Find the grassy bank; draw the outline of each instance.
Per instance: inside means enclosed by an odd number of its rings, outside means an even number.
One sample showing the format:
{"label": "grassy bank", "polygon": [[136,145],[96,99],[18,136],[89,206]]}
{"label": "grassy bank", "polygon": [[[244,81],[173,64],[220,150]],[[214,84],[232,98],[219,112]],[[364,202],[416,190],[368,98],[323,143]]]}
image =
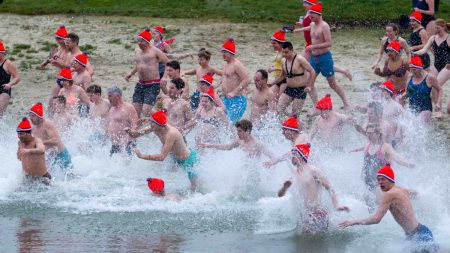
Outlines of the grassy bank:
{"label": "grassy bank", "polygon": [[[126,1],[120,0],[71,0],[67,1],[53,0],[5,0],[0,6],[0,12],[34,15],[45,14],[90,14],[136,16],[171,18],[184,18],[223,19],[235,22],[262,21],[270,21],[282,23],[295,21],[303,11],[300,0],[190,0],[185,1],[173,0],[130,0]],[[411,10],[411,0],[323,0],[324,8],[324,15],[327,20],[335,23],[337,22],[371,24],[384,23],[388,20],[396,20],[400,14],[409,14]],[[449,20],[450,14],[450,2],[441,0],[439,16]]]}

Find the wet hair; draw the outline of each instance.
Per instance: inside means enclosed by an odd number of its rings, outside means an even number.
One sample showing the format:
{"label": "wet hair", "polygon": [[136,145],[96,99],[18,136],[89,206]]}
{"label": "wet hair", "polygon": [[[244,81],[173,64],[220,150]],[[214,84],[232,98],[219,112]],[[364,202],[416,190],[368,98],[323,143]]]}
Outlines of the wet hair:
{"label": "wet hair", "polygon": [[258,72],[262,75],[263,79],[268,79],[268,72],[266,70],[262,69],[258,69],[257,72]]}
{"label": "wet hair", "polygon": [[239,121],[238,120],[235,124],[235,127],[238,128],[240,128],[246,132],[251,132],[253,126],[251,121],[244,119]]}
{"label": "wet hair", "polygon": [[108,93],[111,93],[116,94],[120,96],[122,96],[122,91],[119,87],[115,86],[110,86],[107,90]]}
{"label": "wet hair", "polygon": [[57,100],[57,102],[62,104],[66,105],[66,97],[62,95],[59,95],[52,98],[55,100]]}
{"label": "wet hair", "polygon": [[399,34],[400,30],[400,29],[398,25],[394,23],[389,23],[385,26],[387,27],[391,27],[396,34]]}
{"label": "wet hair", "polygon": [[287,49],[286,48],[290,50],[293,50],[293,46],[291,42],[286,41],[286,42],[283,43],[282,46],[283,49]]}
{"label": "wet hair", "polygon": [[382,107],[381,103],[373,101],[368,104],[368,108],[372,108],[374,111],[377,117],[381,118],[381,117],[383,113],[383,105]]}
{"label": "wet hair", "polygon": [[102,91],[100,86],[96,85],[92,85],[88,87],[86,91],[87,91],[87,93],[97,94],[101,95]]}
{"label": "wet hair", "polygon": [[69,33],[67,36],[67,38],[71,40],[72,42],[76,43],[77,46],[79,44],[79,40],[80,40],[78,35],[74,33]]}
{"label": "wet hair", "polygon": [[209,61],[211,58],[211,53],[204,48],[201,48],[198,53],[198,57],[200,58],[204,58]]}
{"label": "wet hair", "polygon": [[170,67],[176,70],[180,70],[180,63],[178,61],[174,60],[172,61],[170,61],[167,63],[166,64],[167,67]]}
{"label": "wet hair", "polygon": [[170,81],[175,85],[175,86],[177,90],[180,90],[185,88],[185,82],[180,78],[176,78]]}

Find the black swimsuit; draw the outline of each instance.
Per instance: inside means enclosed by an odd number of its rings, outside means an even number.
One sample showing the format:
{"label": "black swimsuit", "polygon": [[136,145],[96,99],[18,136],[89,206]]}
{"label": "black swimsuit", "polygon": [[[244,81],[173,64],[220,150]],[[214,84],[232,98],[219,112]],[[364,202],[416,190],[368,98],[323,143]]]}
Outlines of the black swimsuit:
{"label": "black swimsuit", "polygon": [[[408,42],[409,46],[417,46],[422,44],[422,39],[421,41],[420,33],[423,29],[424,28],[420,28],[420,29],[416,31],[411,33],[410,38]],[[430,66],[430,58],[427,52],[425,54],[420,56],[422,60],[423,66],[424,69],[428,69]],[[419,50],[414,50],[414,52],[418,51]]]}
{"label": "black swimsuit", "polygon": [[7,94],[11,97],[11,89],[4,89],[3,85],[9,83],[11,78],[11,75],[6,72],[3,67],[5,62],[8,60],[6,58],[1,65],[0,68],[0,94],[6,93]]}
{"label": "black swimsuit", "polygon": [[[304,92],[305,87],[296,87],[294,88],[290,87],[286,87],[284,93],[294,99],[298,99],[305,100],[307,95],[305,91]],[[302,76],[305,74],[303,73],[296,74],[292,73],[292,71],[294,62],[297,56],[297,54],[296,54],[293,59],[291,63],[291,67],[289,72],[288,69],[287,60],[285,61],[286,75],[287,78],[293,78],[297,76]]]}
{"label": "black swimsuit", "polygon": [[297,54],[296,54],[293,59],[291,63],[291,67],[289,72],[288,69],[287,60],[285,61],[286,75],[287,78],[293,78],[297,76],[303,76],[304,74],[305,73],[293,74],[292,71],[294,62],[297,56]]}
{"label": "black swimsuit", "polygon": [[435,40],[435,38],[432,44],[432,48],[434,53],[435,59],[434,65],[436,69],[437,69],[439,73],[443,68],[445,68],[447,64],[450,64],[450,47],[447,42],[448,39],[450,35],[448,35],[444,41],[438,46]]}

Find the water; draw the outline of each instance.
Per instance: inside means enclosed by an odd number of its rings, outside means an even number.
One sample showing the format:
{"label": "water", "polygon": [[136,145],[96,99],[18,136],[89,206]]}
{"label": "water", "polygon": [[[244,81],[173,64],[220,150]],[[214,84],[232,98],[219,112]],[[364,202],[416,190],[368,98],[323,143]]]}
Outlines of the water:
{"label": "water", "polygon": [[[359,176],[362,163],[362,153],[340,153],[330,152],[317,141],[313,142],[311,160],[313,164],[323,169],[333,185],[342,204],[348,205],[351,209],[350,213],[331,212],[330,230],[325,234],[310,236],[300,234],[301,228],[297,228],[297,202],[292,188],[284,198],[277,198],[276,193],[284,180],[290,177],[290,165],[286,162],[270,169],[263,168],[262,163],[268,159],[251,160],[238,150],[228,151],[206,151],[198,168],[208,190],[206,194],[188,192],[189,181],[184,173],[172,170],[172,162],[153,162],[135,159],[129,160],[119,156],[109,157],[109,146],[88,145],[87,141],[92,128],[87,122],[81,122],[63,135],[63,139],[72,155],[77,178],[67,178],[60,171],[53,171],[54,183],[50,188],[39,184],[23,185],[21,166],[16,157],[17,140],[15,130],[16,123],[7,119],[0,122],[1,142],[0,151],[3,155],[0,171],[0,252],[58,252],[62,251],[73,252],[277,252],[403,252],[408,247],[402,230],[388,213],[379,225],[353,227],[345,229],[338,228],[337,224],[344,219],[366,217],[368,213],[364,200],[364,186]],[[412,169],[396,166],[397,185],[416,189],[420,196],[413,203],[418,220],[429,227],[444,252],[450,250],[449,188],[449,147],[430,129],[406,122],[409,147],[403,146],[398,150],[407,158],[416,163],[416,168]],[[291,147],[273,121],[268,128],[254,131],[278,156]],[[187,198],[179,202],[162,199],[152,196],[146,185],[146,177],[162,177],[166,182],[166,192],[184,194]],[[150,135],[138,140],[138,147],[146,153],[159,152],[160,145],[155,136]],[[345,127],[346,150],[365,145],[365,141],[349,127]],[[323,196],[324,205],[331,210],[331,202],[325,192]],[[193,143],[192,134],[187,141]]]}

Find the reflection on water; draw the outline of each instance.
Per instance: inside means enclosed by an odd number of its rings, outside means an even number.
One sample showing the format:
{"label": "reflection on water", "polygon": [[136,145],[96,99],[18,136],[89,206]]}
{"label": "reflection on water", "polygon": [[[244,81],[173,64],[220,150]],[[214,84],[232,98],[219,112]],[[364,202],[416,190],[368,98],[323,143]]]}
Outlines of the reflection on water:
{"label": "reflection on water", "polygon": [[32,219],[25,218],[21,218],[19,221],[17,236],[19,244],[19,252],[46,252],[43,248],[45,243],[42,237],[43,232],[41,231],[42,226],[41,221]]}

